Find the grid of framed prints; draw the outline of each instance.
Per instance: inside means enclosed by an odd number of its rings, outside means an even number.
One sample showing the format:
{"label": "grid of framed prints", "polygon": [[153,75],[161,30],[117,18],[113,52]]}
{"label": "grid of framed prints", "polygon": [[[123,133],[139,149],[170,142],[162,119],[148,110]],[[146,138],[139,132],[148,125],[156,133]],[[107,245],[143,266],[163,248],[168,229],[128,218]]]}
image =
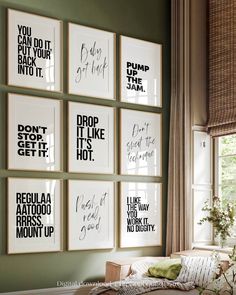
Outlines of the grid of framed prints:
{"label": "grid of framed prints", "polygon": [[126,175],[138,175],[157,176],[161,176],[162,172],[161,152],[162,142],[161,127],[162,121],[161,114],[138,111],[123,109],[121,109],[121,133],[120,146],[121,152],[120,169],[121,174]]}
{"label": "grid of framed prints", "polygon": [[61,207],[61,201],[62,185],[60,180],[52,179],[37,179],[9,178],[8,181],[8,254],[19,253],[48,252],[57,251],[61,251],[61,244],[62,240],[61,229],[62,220]]}
{"label": "grid of framed prints", "polygon": [[[127,176],[143,176],[162,177],[162,113],[132,110],[121,108],[118,120],[115,107],[85,103],[87,96],[112,100],[116,100],[116,89],[115,85],[116,75],[116,37],[114,33],[70,23],[68,27],[68,94],[86,96],[78,101],[68,102],[68,115],[67,160],[69,173],[115,174],[115,149],[115,120],[120,122],[120,137],[119,174]],[[9,170],[52,172],[63,172],[62,128],[63,120],[62,100],[49,98],[8,93],[8,162],[7,166]],[[8,85],[12,86],[57,92],[62,92],[62,78],[63,74],[62,61],[62,22],[55,19],[19,11],[8,9]],[[62,251],[62,181],[57,179],[21,178],[8,178],[8,254]],[[115,247],[115,184],[111,181],[68,180],[68,250],[107,249]],[[120,42],[121,57],[120,98],[121,103],[130,103],[162,108],[162,45],[127,37],[121,35]],[[120,247],[140,247],[162,245],[162,187],[161,183],[146,183],[138,182],[121,182],[120,187]]]}
{"label": "grid of framed prints", "polygon": [[160,107],[162,106],[162,46],[158,44],[136,39],[128,37],[121,36],[120,40],[121,46],[121,82],[120,87],[121,97],[121,101],[138,104]]}
{"label": "grid of framed prints", "polygon": [[114,203],[114,186],[113,182],[103,181],[92,181],[70,180],[68,186],[68,219],[69,223],[68,234],[69,235],[68,242],[68,246],[69,250],[99,249],[114,248],[114,222],[115,218]]}
{"label": "grid of framed prints", "polygon": [[8,9],[8,84],[10,85],[58,92],[62,92],[62,37],[62,22],[51,18],[36,15],[10,9]]}
{"label": "grid of framed prints", "polygon": [[73,94],[111,99],[115,99],[115,34],[113,33],[87,27],[75,24],[69,23],[69,93]]}
{"label": "grid of framed prints", "polygon": [[152,183],[130,182],[121,182],[120,193],[120,247],[133,247],[156,246],[160,246],[162,243],[162,206],[161,199],[162,191],[160,183]]}

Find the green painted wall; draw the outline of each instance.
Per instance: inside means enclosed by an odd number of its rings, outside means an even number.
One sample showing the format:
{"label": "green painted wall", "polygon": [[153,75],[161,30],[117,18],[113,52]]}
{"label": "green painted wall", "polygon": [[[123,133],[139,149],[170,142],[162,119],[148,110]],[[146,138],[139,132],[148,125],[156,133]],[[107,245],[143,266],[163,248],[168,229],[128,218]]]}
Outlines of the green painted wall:
{"label": "green painted wall", "polygon": [[[106,260],[136,256],[154,256],[163,254],[165,249],[166,190],[167,186],[168,145],[169,123],[170,81],[170,29],[171,17],[170,0],[55,0],[0,0],[0,292],[41,288],[56,287],[56,281],[69,281],[96,280],[104,278],[105,264]],[[118,36],[122,34],[163,44],[163,106],[162,110],[150,107],[131,105],[117,101],[109,101],[93,98],[86,98],[67,94],[67,72],[64,70],[64,93],[57,95],[41,91],[20,89],[6,86],[6,70],[7,66],[6,59],[6,13],[8,7],[36,13],[57,18],[64,21],[64,69],[67,69],[67,49],[66,45],[67,35],[67,22],[72,21],[85,25],[115,32]],[[71,174],[66,172],[67,145],[64,140],[64,173],[27,172],[8,171],[6,166],[7,150],[7,133],[6,96],[7,92],[13,92],[64,99],[64,115],[63,119],[64,139],[67,135],[67,111],[66,101],[70,100],[112,106],[116,107],[117,111],[121,107],[147,111],[162,111],[163,115],[163,178],[143,177],[122,177],[117,172],[113,175],[98,176],[92,175]],[[65,184],[67,179],[99,179],[112,180],[117,183],[122,180],[131,181],[163,181],[163,247],[155,247],[124,249],[119,249],[118,240],[118,204],[116,199],[116,241],[114,250],[86,251],[80,251],[68,252],[66,246],[66,229],[67,225],[66,218],[66,184],[64,188],[63,202],[64,206],[64,239],[63,252],[59,253],[6,255],[7,243],[7,232],[6,211],[7,199],[6,184],[8,176],[13,177],[38,177],[59,178],[63,179]],[[118,50],[117,63],[117,84],[118,82],[118,64],[119,52]],[[118,161],[118,155],[116,155],[116,164]],[[116,137],[118,140],[118,128]]]}

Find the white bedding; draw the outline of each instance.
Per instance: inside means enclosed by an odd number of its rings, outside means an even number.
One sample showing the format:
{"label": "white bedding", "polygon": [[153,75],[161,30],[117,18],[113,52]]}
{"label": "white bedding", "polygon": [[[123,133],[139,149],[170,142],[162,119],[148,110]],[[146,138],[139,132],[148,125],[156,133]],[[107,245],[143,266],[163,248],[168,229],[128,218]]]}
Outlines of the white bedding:
{"label": "white bedding", "polygon": [[196,289],[188,291],[172,290],[158,290],[146,293],[144,294],[147,295],[199,295],[199,291]]}
{"label": "white bedding", "polygon": [[[133,295],[146,294],[149,292],[159,290],[166,290],[168,295],[172,289],[177,295],[176,290],[188,291],[193,290],[195,287],[194,283],[190,282],[186,283],[183,283],[175,281],[171,281],[166,279],[162,279],[152,278],[147,277],[138,279],[132,278],[125,280],[111,283],[103,284],[102,285],[92,289],[89,294],[92,295],[107,294],[111,293],[107,291],[115,291],[120,295]],[[157,295],[152,292],[151,295]],[[158,293],[161,294],[163,293]]]}

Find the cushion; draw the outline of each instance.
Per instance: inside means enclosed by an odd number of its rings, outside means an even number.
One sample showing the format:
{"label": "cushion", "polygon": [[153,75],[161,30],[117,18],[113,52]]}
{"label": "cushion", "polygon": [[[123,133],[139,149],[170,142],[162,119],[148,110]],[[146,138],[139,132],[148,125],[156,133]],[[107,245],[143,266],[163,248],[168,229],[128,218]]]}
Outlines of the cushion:
{"label": "cushion", "polygon": [[159,277],[166,278],[171,280],[175,280],[178,276],[180,272],[182,266],[181,265],[181,259],[169,259],[165,260],[162,260],[150,267],[149,267],[148,271],[149,275],[155,277]]}
{"label": "cushion", "polygon": [[[229,284],[235,288],[235,289],[232,291],[236,293],[236,287],[235,283],[234,273],[236,273],[236,265],[232,265],[225,273],[225,277],[224,277],[223,273],[218,279],[212,280],[214,281],[207,285],[206,290],[204,290],[202,294],[205,295],[209,295],[216,294],[215,291],[218,291],[220,295],[221,294],[231,294],[227,292],[231,292]],[[226,281],[227,278],[228,284]],[[214,289],[214,293],[213,291]]]}
{"label": "cushion", "polygon": [[160,260],[165,259],[167,258],[165,257],[152,257],[148,256],[150,257],[125,257],[120,259],[109,261],[106,262],[106,272],[105,281],[107,282],[123,280],[128,276],[131,274],[131,265],[135,263],[134,262],[146,259],[155,263]]}
{"label": "cushion", "polygon": [[153,260],[145,259],[143,259],[133,263],[131,266],[131,276],[130,274],[129,278],[133,277],[137,278],[141,278],[146,276],[148,275],[148,271],[149,267],[153,265],[154,264]]}
{"label": "cushion", "polygon": [[210,257],[181,257],[181,261],[182,267],[179,276],[177,277],[177,281],[184,282],[194,282],[197,286],[205,288],[215,277],[218,269],[219,261],[217,257],[212,256]]}

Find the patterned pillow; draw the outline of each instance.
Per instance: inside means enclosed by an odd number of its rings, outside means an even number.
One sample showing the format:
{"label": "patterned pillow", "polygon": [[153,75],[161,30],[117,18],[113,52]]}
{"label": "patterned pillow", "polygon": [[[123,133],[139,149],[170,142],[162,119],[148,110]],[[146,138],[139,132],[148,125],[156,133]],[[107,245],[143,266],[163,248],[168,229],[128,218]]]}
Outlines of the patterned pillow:
{"label": "patterned pillow", "polygon": [[[216,294],[216,291],[220,292],[218,293],[221,294],[231,294],[229,293],[231,290],[229,284],[234,287],[233,294],[236,294],[236,290],[235,279],[234,275],[236,272],[236,264],[235,264],[232,266],[223,274],[217,279],[207,285],[206,290],[204,290],[202,294],[205,295],[209,295]],[[227,282],[226,280],[227,278]]]}
{"label": "patterned pillow", "polygon": [[200,287],[206,287],[215,277],[218,269],[219,261],[217,257],[211,257],[181,257],[181,260],[182,268],[179,275],[176,280],[182,282],[194,282],[194,284]]}

